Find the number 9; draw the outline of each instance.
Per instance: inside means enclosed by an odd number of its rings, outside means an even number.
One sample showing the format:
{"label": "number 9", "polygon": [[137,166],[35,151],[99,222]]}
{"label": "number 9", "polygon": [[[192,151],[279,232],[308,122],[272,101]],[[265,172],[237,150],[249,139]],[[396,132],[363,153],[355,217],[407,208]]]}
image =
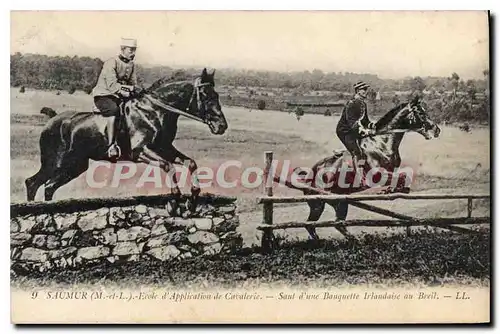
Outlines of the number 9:
{"label": "number 9", "polygon": [[31,297],[32,299],[36,299],[38,295],[38,292],[32,292]]}

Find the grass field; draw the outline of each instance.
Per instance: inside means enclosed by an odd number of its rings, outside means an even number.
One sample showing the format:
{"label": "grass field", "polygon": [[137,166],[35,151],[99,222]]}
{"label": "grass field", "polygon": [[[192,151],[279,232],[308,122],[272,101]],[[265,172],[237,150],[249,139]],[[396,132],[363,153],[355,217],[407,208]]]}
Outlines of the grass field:
{"label": "grass field", "polygon": [[[228,160],[239,160],[245,166],[263,166],[263,152],[269,150],[273,151],[276,159],[290,159],[293,167],[300,166],[304,167],[311,166],[317,161],[342,146],[335,135],[336,117],[327,117],[320,115],[305,115],[298,121],[293,114],[268,110],[260,111],[224,106],[224,110],[230,129],[222,136],[215,136],[203,125],[187,119],[180,119],[178,136],[174,144],[180,151],[194,158],[200,166],[216,166]],[[415,168],[416,176],[412,188],[412,192],[451,193],[490,193],[490,134],[488,129],[474,128],[471,133],[464,133],[457,128],[444,126],[438,139],[427,141],[418,134],[407,134],[400,148],[403,162]],[[90,110],[92,97],[81,92],[70,95],[64,92],[57,96],[52,92],[27,90],[24,94],[18,93],[18,89],[11,89],[11,202],[25,201],[24,180],[38,170],[39,164],[38,137],[47,117],[38,113],[42,107],[50,107],[59,112],[67,109]],[[238,207],[241,223],[240,230],[248,247],[259,243],[260,235],[254,227],[262,221],[261,207],[256,204],[255,197],[262,194],[262,189],[223,189],[214,187],[206,190],[211,192],[238,196]],[[87,197],[124,196],[160,193],[167,189],[137,188],[133,179],[117,188],[90,189],[86,184],[84,174],[56,191],[55,199]],[[406,202],[402,200],[388,203],[373,203],[399,212],[420,217],[449,217],[465,214],[467,201],[416,201]],[[304,220],[308,213],[306,204],[276,207],[274,220]],[[278,233],[281,237],[290,240],[304,240],[308,237],[305,230],[292,229]],[[474,215],[490,215],[489,202],[476,201]],[[348,218],[374,218],[371,214],[351,208]],[[338,232],[328,229],[321,229],[317,232],[323,237],[339,237]],[[391,232],[390,230],[353,228],[349,231],[360,234],[374,230],[378,232]],[[293,190],[277,188],[275,194],[300,194]],[[332,210],[327,209],[321,219],[334,218]]]}

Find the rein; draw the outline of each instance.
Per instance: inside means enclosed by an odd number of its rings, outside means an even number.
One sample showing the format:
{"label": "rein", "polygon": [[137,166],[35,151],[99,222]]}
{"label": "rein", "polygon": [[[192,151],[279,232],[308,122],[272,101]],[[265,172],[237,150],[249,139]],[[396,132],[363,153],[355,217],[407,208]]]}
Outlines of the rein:
{"label": "rein", "polygon": [[201,118],[184,111],[165,104],[149,95],[145,95],[144,97],[145,97],[154,105],[168,111],[181,115],[194,120],[202,123],[206,123],[206,121]]}
{"label": "rein", "polygon": [[207,123],[207,121],[197,116],[193,115],[188,112],[194,99],[196,98],[198,112],[199,114],[202,108],[202,105],[200,97],[200,90],[199,88],[211,84],[209,83],[201,83],[201,78],[196,78],[193,85],[194,87],[193,94],[192,94],[188,105],[185,111],[176,108],[163,103],[157,99],[148,94],[144,95],[152,104],[163,109],[186,117],[205,124]]}
{"label": "rein", "polygon": [[374,135],[382,135],[396,133],[404,133],[412,131],[413,130],[407,129],[393,129],[389,130],[378,132]]}
{"label": "rein", "polygon": [[[397,133],[404,133],[409,132],[414,130],[411,129],[389,129],[391,130],[387,130],[375,133],[374,136],[381,135]],[[410,107],[410,104],[408,104],[408,107]]]}

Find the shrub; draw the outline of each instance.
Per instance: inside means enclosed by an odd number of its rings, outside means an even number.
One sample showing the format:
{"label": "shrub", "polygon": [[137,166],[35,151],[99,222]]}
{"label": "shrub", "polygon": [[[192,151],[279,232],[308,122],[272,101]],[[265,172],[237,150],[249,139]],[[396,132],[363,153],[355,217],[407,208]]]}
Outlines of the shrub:
{"label": "shrub", "polygon": [[257,106],[259,110],[264,110],[266,106],[266,102],[263,100],[259,100]]}

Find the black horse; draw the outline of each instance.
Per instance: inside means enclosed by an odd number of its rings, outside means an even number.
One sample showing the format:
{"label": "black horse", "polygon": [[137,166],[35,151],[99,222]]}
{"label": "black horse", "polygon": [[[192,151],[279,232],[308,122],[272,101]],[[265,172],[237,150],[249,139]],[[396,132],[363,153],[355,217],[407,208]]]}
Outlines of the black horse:
{"label": "black horse", "polygon": [[[122,143],[126,148],[120,159],[137,163],[152,163],[160,167],[170,175],[172,184],[171,191],[174,199],[169,203],[174,213],[181,194],[175,175],[173,164],[187,165],[192,176],[197,168],[196,162],[191,158],[178,151],[172,144],[176,136],[179,114],[194,118],[208,125],[212,134],[221,135],[227,130],[228,126],[219,101],[219,96],[215,89],[214,72],[210,73],[203,69],[201,76],[189,81],[184,75],[180,79],[178,73],[172,77],[161,79],[152,84],[143,94],[131,98],[123,104],[123,123],[127,126],[121,128],[127,140]],[[41,164],[39,171],[25,181],[28,201],[33,201],[39,186],[44,185],[45,200],[52,200],[55,191],[87,170],[89,166],[89,159],[110,161],[106,154],[107,142],[106,131],[107,121],[104,116],[94,112],[65,111],[51,118],[44,128],[40,136]],[[198,181],[194,177],[191,187],[191,197],[187,205],[188,211],[194,212],[197,198],[200,192]]]}

